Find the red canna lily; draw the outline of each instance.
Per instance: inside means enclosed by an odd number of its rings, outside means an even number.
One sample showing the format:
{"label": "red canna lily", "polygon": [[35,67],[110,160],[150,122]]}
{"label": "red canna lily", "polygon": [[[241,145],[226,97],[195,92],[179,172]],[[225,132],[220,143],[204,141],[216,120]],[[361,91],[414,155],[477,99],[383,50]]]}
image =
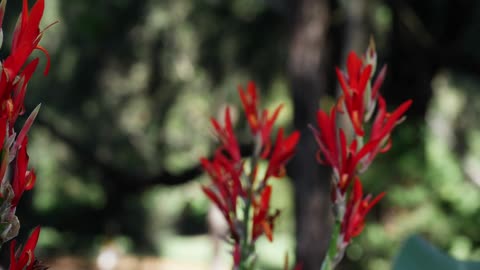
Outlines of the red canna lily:
{"label": "red canna lily", "polygon": [[14,85],[14,89],[12,95],[12,100],[13,104],[12,109],[10,120],[13,124],[15,122],[18,116],[24,114],[24,102],[26,91],[27,86],[29,81],[37,67],[39,62],[39,58],[36,58],[27,65],[22,72],[19,82]]}
{"label": "red canna lily", "polygon": [[379,95],[378,102],[379,106],[378,111],[372,126],[370,137],[370,141],[375,142],[375,145],[373,146],[366,159],[362,160],[362,166],[361,171],[365,171],[372,162],[378,153],[382,153],[388,151],[391,147],[391,143],[390,134],[395,126],[402,121],[405,113],[412,104],[412,100],[408,100],[401,104],[396,110],[389,114],[386,110],[386,103],[383,97]]}
{"label": "red canna lily", "polygon": [[50,58],[48,52],[42,47],[39,44],[43,34],[44,30],[40,31],[39,26],[41,20],[43,16],[44,8],[44,0],[38,0],[33,6],[29,12],[28,7],[28,0],[23,0],[22,12],[17,22],[15,29],[12,43],[11,54],[6,59],[3,64],[7,77],[8,81],[13,81],[15,77],[25,63],[28,58],[33,51],[33,50],[37,49],[43,52],[47,58],[47,63],[44,72],[47,76],[50,66]]}
{"label": "red canna lily", "polygon": [[[23,0],[22,12],[15,27],[10,54],[3,62],[0,69],[0,114],[7,116],[10,123],[9,134],[13,134],[13,126],[18,116],[24,113],[24,101],[26,89],[29,81],[37,67],[39,60],[36,58],[27,64],[28,58],[34,50],[38,49],[46,55],[47,61],[44,73],[47,75],[50,64],[50,58],[48,52],[38,44],[41,40],[44,30],[40,31],[39,26],[44,10],[44,0],[38,0],[29,11],[27,0]],[[2,0],[0,4],[0,26],[2,23],[5,10],[6,0]]]}
{"label": "red canna lily", "polygon": [[355,132],[359,136],[364,136],[363,123],[369,119],[374,110],[378,96],[379,90],[385,78],[387,67],[383,66],[376,78],[372,86],[370,84],[372,80],[376,62],[376,54],[374,51],[374,43],[371,43],[368,49],[365,58],[367,59],[362,59],[354,52],[351,51],[347,59],[347,74],[343,73],[339,68],[336,68],[336,72],[343,94],[339,100],[339,107],[341,109],[342,101],[345,106]]}
{"label": "red canna lily", "polygon": [[239,236],[233,217],[236,215],[237,203],[240,194],[244,194],[241,186],[240,177],[240,172],[236,171],[230,164],[221,160],[226,158],[218,151],[211,163],[207,158],[202,158],[201,161],[202,166],[209,175],[213,183],[213,187],[202,187],[203,191],[207,196],[219,209],[225,218],[229,226],[232,238],[237,240]]}
{"label": "red canna lily", "polygon": [[[343,93],[336,105],[332,108],[329,114],[320,110],[317,114],[317,121],[320,131],[313,129],[314,135],[319,147],[317,158],[321,164],[331,166],[334,174],[334,183],[331,194],[335,216],[340,232],[340,241],[331,243],[329,254],[326,259],[332,270],[340,262],[351,239],[357,236],[362,232],[365,222],[365,217],[372,208],[386,193],[382,193],[372,199],[371,194],[364,197],[362,185],[358,176],[368,168],[378,154],[389,150],[391,145],[390,135],[396,125],[401,121],[404,114],[411,104],[411,100],[406,101],[391,113],[387,113],[386,102],[378,92],[386,76],[386,65],[382,68],[374,81],[372,86],[373,76],[376,67],[377,57],[373,40],[372,40],[363,59],[353,52],[349,54],[347,61],[347,70],[346,74],[337,68],[336,72]],[[347,140],[347,135],[339,126],[336,117],[337,111],[343,113],[345,109],[349,117],[350,123],[353,128],[353,139]],[[366,125],[375,111],[378,102],[378,107],[372,125]]]}
{"label": "red canna lily", "polygon": [[[14,128],[17,118],[25,112],[24,101],[28,84],[39,63],[39,59],[27,60],[34,50],[40,50],[46,55],[47,61],[44,72],[47,76],[50,64],[50,58],[48,52],[39,45],[45,29],[41,31],[39,25],[44,13],[44,0],[36,0],[32,8],[28,8],[28,0],[22,0],[22,11],[14,30],[10,54],[0,65],[0,174],[2,191],[0,195],[3,199],[1,207],[2,211],[0,221],[3,225],[1,241],[0,245],[16,236],[20,227],[18,219],[15,215],[16,208],[24,192],[34,187],[36,178],[34,170],[28,170],[29,157],[27,153],[28,138],[27,134],[39,110],[39,106],[33,111],[18,134]],[[10,252],[10,270],[43,270],[48,269],[35,259],[34,250],[38,240],[40,230],[38,226],[32,233],[22,249],[15,250],[16,241],[11,241]],[[0,48],[3,41],[3,33],[1,29],[7,0],[0,0]],[[4,177],[11,161],[15,161],[11,179]]]}
{"label": "red canna lily", "polygon": [[355,177],[352,193],[348,202],[344,218],[341,225],[341,230],[342,242],[345,246],[349,243],[352,238],[358,236],[362,231],[364,227],[365,222],[365,218],[368,213],[372,208],[375,205],[382,199],[385,194],[384,191],[378,195],[372,200],[372,196],[370,194],[363,198],[363,190],[362,185],[358,177]]}
{"label": "red canna lily", "polygon": [[284,167],[289,160],[293,155],[297,144],[300,137],[300,133],[298,131],[294,131],[290,136],[284,139],[283,136],[283,130],[281,127],[277,133],[277,137],[269,159],[267,170],[264,177],[264,182],[271,176],[277,177],[281,177],[285,175],[285,169]]}
{"label": "red canna lily", "polygon": [[257,106],[258,106],[258,102],[256,86],[253,82],[248,82],[246,91],[241,85],[238,86],[238,90],[245,113],[246,117],[250,127],[253,134],[256,134],[259,129],[260,124],[258,111]]}
{"label": "red canna lily", "polygon": [[253,242],[257,240],[260,235],[264,234],[269,241],[273,241],[273,228],[275,219],[279,216],[279,211],[276,211],[273,215],[269,215],[268,212],[270,208],[270,199],[272,191],[271,186],[266,186],[263,190],[261,194],[259,203],[254,203],[254,212],[252,230],[252,240]]}
{"label": "red canna lily", "polygon": [[237,242],[239,241],[239,234],[235,225],[234,219],[231,210],[213,189],[203,186],[202,185],[202,190],[209,199],[214,203],[216,207],[218,207],[225,219],[229,227],[229,230],[232,238]]}
{"label": "red canna lily", "polygon": [[332,107],[329,115],[325,112],[320,109],[317,113],[317,123],[320,129],[319,133],[316,129],[312,128],[313,133],[314,131],[315,138],[319,146],[319,152],[317,156],[318,161],[322,164],[332,166],[334,170],[338,177],[340,174],[340,163],[341,157],[340,148],[338,144],[337,138],[336,115],[336,108]]}
{"label": "red canna lily", "polygon": [[13,181],[12,186],[14,193],[14,197],[12,201],[12,207],[16,207],[25,190],[29,190],[33,188],[36,178],[34,171],[33,170],[27,171],[29,157],[28,156],[27,151],[28,137],[25,137],[22,142],[16,157],[16,163]]}
{"label": "red canna lily", "polygon": [[34,252],[39,237],[40,231],[40,227],[36,227],[28,239],[23,249],[15,251],[16,240],[13,240],[10,245],[10,263],[9,270],[27,270],[46,269],[46,267],[42,267],[35,257]]}
{"label": "red canna lily", "polygon": [[[255,242],[260,236],[264,235],[272,242],[274,222],[280,211],[270,214],[270,199],[272,190],[266,181],[271,177],[281,177],[285,172],[284,166],[293,155],[295,147],[301,135],[296,131],[284,139],[283,129],[279,129],[274,146],[271,146],[270,137],[274,123],[277,118],[282,106],[278,106],[271,116],[266,109],[259,113],[257,91],[254,83],[250,81],[245,92],[240,85],[239,93],[255,146],[251,159],[249,160],[250,170],[246,170],[240,152],[237,139],[234,133],[229,108],[225,112],[224,126],[214,119],[210,119],[215,131],[222,144],[215,152],[211,160],[201,158],[202,167],[208,174],[212,182],[211,186],[202,188],[207,197],[219,208],[228,223],[230,234],[234,241],[233,246],[234,269],[245,267],[251,269],[252,257],[255,252]],[[264,158],[269,164],[261,183],[256,183],[259,161]]]}
{"label": "red canna lily", "polygon": [[237,199],[240,194],[246,194],[242,189],[240,179],[241,171],[234,169],[234,165],[230,164],[224,156],[218,151],[214,158],[211,162],[205,158],[202,158],[201,161],[202,166],[209,175],[220,194],[227,204],[232,211],[236,211],[236,207]]}
{"label": "red canna lily", "polygon": [[233,129],[230,111],[230,108],[226,108],[225,113],[224,127],[221,126],[216,119],[212,118],[211,119],[212,126],[214,127],[217,136],[223,145],[222,149],[226,151],[229,155],[229,157],[232,161],[236,163],[241,161],[240,149],[235,135]]}
{"label": "red canna lily", "polygon": [[336,71],[339,82],[343,92],[343,100],[348,114],[355,131],[358,136],[364,136],[363,121],[365,113],[365,107],[364,97],[366,88],[371,76],[373,66],[369,65],[364,66],[362,60],[358,57],[356,53],[352,52],[348,55],[347,64],[347,70],[348,74],[346,75],[339,69],[337,67]]}
{"label": "red canna lily", "polygon": [[[331,166],[333,170],[337,184],[339,195],[344,195],[353,178],[357,173],[364,172],[372,162],[378,153],[387,151],[390,146],[390,134],[411,104],[411,100],[406,101],[401,105],[391,114],[386,111],[386,105],[383,97],[377,95],[379,106],[369,137],[364,145],[360,145],[357,138],[352,139],[349,143],[343,130],[337,127],[336,111],[339,109],[335,106],[331,108],[330,115],[320,109],[317,113],[317,121],[320,131],[313,130],[317,142],[319,146],[319,154],[316,156],[320,163]],[[336,191],[332,195],[336,199]],[[359,122],[362,126],[364,122]]]}
{"label": "red canna lily", "polygon": [[412,100],[408,100],[401,104],[394,112],[390,113],[386,112],[386,103],[383,97],[380,96],[378,100],[379,105],[379,109],[376,117],[372,126],[371,139],[375,140],[378,139],[383,139],[388,138],[390,134],[393,129],[401,120],[407,110],[412,104]]}
{"label": "red canna lily", "polygon": [[255,84],[252,82],[248,82],[246,91],[243,90],[242,86],[238,86],[238,90],[246,116],[248,122],[252,133],[255,136],[260,136],[261,142],[264,149],[261,157],[267,156],[270,150],[270,137],[274,122],[275,122],[283,106],[279,105],[270,116],[268,110],[264,109],[260,115],[257,107],[258,105],[258,96]]}
{"label": "red canna lily", "polygon": [[[330,116],[321,110],[317,111],[317,120],[320,131],[312,129],[320,149],[317,158],[320,163],[331,166],[335,176],[337,186],[333,188],[338,189],[339,195],[343,196],[357,171],[357,167],[360,161],[374,149],[375,149],[379,141],[371,141],[359,149],[358,142],[355,138],[350,144],[348,144],[345,133],[342,129],[337,129],[336,125],[336,109],[334,106],[331,111]],[[332,193],[333,198],[337,198],[336,196],[337,190]],[[337,130],[339,135],[337,138]]]}

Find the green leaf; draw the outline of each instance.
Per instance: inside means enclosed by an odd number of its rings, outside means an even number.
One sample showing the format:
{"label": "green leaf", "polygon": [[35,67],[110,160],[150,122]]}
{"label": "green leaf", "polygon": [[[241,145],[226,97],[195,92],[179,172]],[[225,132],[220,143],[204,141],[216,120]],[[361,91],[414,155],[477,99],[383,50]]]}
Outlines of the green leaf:
{"label": "green leaf", "polygon": [[480,269],[480,262],[463,262],[455,259],[447,255],[440,251],[425,240],[418,236],[412,236],[406,241],[401,249],[399,254],[394,263],[393,270],[467,270],[476,270]]}

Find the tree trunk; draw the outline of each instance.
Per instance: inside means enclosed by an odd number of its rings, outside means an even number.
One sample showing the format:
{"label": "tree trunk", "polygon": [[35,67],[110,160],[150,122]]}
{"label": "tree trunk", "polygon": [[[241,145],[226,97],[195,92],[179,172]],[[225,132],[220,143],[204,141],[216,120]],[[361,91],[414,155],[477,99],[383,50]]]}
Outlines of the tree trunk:
{"label": "tree trunk", "polygon": [[345,64],[349,52],[353,50],[359,54],[363,54],[364,51],[368,45],[368,41],[369,29],[367,19],[368,11],[367,9],[368,5],[367,0],[357,0],[353,1],[348,1],[344,3],[342,8],[345,10],[345,25],[342,58],[341,62],[343,66],[344,62]]}
{"label": "tree trunk", "polygon": [[320,269],[330,239],[332,220],[329,195],[330,185],[330,170],[317,164],[315,157],[318,148],[308,124],[315,124],[319,101],[326,91],[326,69],[330,66],[327,56],[327,34],[329,26],[330,7],[327,0],[291,0],[292,20],[292,37],[289,50],[288,67],[288,72],[294,104],[294,126],[302,135],[297,149],[297,153],[290,165],[289,172],[294,182],[296,221],[296,232],[297,244],[296,251],[297,261],[303,263],[304,270],[316,270]]}

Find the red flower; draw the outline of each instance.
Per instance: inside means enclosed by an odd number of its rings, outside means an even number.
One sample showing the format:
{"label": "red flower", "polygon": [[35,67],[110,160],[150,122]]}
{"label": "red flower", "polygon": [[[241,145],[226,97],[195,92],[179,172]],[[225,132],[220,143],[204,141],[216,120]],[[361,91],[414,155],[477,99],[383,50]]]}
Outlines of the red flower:
{"label": "red flower", "polygon": [[[13,240],[10,245],[10,265],[9,270],[33,270],[39,268],[36,268],[39,264],[35,257],[34,252],[39,236],[40,232],[40,227],[36,227],[28,239],[24,246],[22,250],[15,251],[16,240]],[[45,267],[41,269],[46,269]]]}
{"label": "red flower", "polygon": [[238,232],[234,221],[236,213],[238,199],[240,194],[244,195],[245,192],[242,189],[240,179],[240,175],[241,171],[235,170],[232,165],[228,163],[226,158],[219,152],[217,152],[214,158],[211,162],[207,158],[202,158],[201,161],[202,166],[209,175],[213,183],[213,187],[202,187],[203,191],[207,196],[219,209],[227,221],[233,239],[238,240],[239,238]]}
{"label": "red flower", "polygon": [[229,107],[225,111],[224,127],[221,126],[216,119],[212,118],[211,119],[212,126],[214,127],[217,136],[221,142],[222,142],[223,146],[220,150],[224,150],[229,154],[229,158],[232,159],[232,162],[236,163],[241,161],[241,155],[237,140],[233,130],[230,112]]}
{"label": "red flower", "polygon": [[40,59],[36,58],[27,65],[22,72],[19,82],[15,83],[12,94],[12,110],[10,113],[10,123],[14,123],[19,115],[22,115],[24,112],[24,100],[28,83],[37,67]]}
{"label": "red flower", "polygon": [[202,189],[207,196],[220,210],[224,216],[229,226],[232,237],[236,240],[240,238],[235,223],[235,219],[237,204],[239,196],[245,196],[245,191],[243,190],[240,178],[243,170],[242,158],[235,134],[234,134],[229,107],[225,111],[224,126],[221,126],[216,119],[212,118],[211,121],[217,136],[223,145],[216,150],[212,162],[205,158],[201,158],[201,164],[203,168],[209,175],[213,183],[213,187],[202,187]]}
{"label": "red flower", "polygon": [[238,90],[245,113],[248,122],[250,127],[253,134],[256,134],[259,129],[260,124],[257,106],[258,106],[258,102],[256,86],[253,82],[248,82],[246,92],[241,85],[238,86]]}
{"label": "red flower", "polygon": [[223,198],[219,197],[219,196],[213,189],[203,186],[202,185],[202,190],[209,199],[218,207],[225,219],[229,227],[229,230],[232,238],[237,242],[239,241],[239,235],[234,221],[235,219],[231,208],[229,208]]}
{"label": "red flower", "polygon": [[264,182],[271,176],[277,177],[281,177],[285,175],[285,169],[284,167],[288,161],[293,155],[297,144],[300,137],[300,133],[298,131],[294,131],[290,136],[284,139],[283,136],[283,130],[281,127],[278,132],[275,144],[270,155],[267,170],[264,177]]}
{"label": "red flower", "polygon": [[[350,53],[347,59],[347,76],[338,68],[336,68],[337,77],[339,81],[343,94],[339,101],[339,107],[341,106],[341,102],[343,101],[355,132],[359,136],[364,136],[363,123],[373,112],[378,95],[379,90],[384,80],[386,73],[386,65],[381,69],[375,81],[371,87],[370,82],[372,78],[373,68],[370,62],[377,62],[371,59],[365,63],[355,52],[350,52]],[[372,54],[370,46],[369,51],[368,53]],[[367,55],[367,58],[372,57]]]}
{"label": "red flower", "polygon": [[372,200],[372,196],[369,194],[364,199],[362,185],[358,177],[356,177],[354,183],[353,190],[347,205],[346,211],[341,225],[341,234],[343,237],[343,244],[347,245],[353,237],[358,236],[362,231],[364,227],[365,222],[365,218],[368,213],[374,205],[378,203],[385,194],[384,191],[378,195]]}
{"label": "red flower", "polygon": [[259,203],[254,201],[254,211],[252,231],[252,242],[256,241],[256,239],[264,233],[269,241],[273,241],[273,228],[275,219],[280,215],[278,210],[272,215],[268,214],[270,207],[270,199],[272,190],[270,186],[266,186],[263,190],[261,194]]}
{"label": "red flower", "polygon": [[264,149],[262,155],[263,157],[267,156],[270,149],[270,137],[274,122],[275,122],[283,106],[281,105],[277,107],[271,116],[265,108],[260,116],[257,108],[258,104],[256,85],[252,82],[249,82],[246,91],[243,90],[242,86],[239,86],[238,89],[239,93],[246,116],[248,122],[252,133],[255,136],[260,136],[261,142]]}
{"label": "red flower", "polygon": [[343,91],[343,100],[348,114],[350,118],[355,131],[357,135],[362,136],[364,135],[363,124],[363,120],[365,112],[365,91],[370,79],[372,71],[372,66],[370,65],[364,66],[362,61],[355,52],[350,52],[347,61],[347,77],[338,67],[336,70],[337,76]]}
{"label": "red flower", "polygon": [[12,200],[12,207],[16,207],[24,191],[32,189],[35,183],[36,177],[33,170],[27,171],[29,157],[28,156],[27,151],[28,137],[25,137],[22,142],[16,157],[16,163],[13,181],[12,186],[14,193],[14,197]]}
{"label": "red flower", "polygon": [[[39,43],[45,30],[40,31],[39,26],[44,10],[44,0],[38,0],[29,12],[27,0],[23,0],[22,12],[15,27],[11,50],[11,54],[3,61],[0,73],[0,113],[8,118],[11,125],[10,135],[13,128],[13,124],[19,115],[23,114],[24,110],[23,103],[27,85],[31,77],[38,65],[39,60],[37,58],[27,64],[26,63],[33,50],[37,49],[41,51],[46,55],[47,61],[44,74],[47,75],[50,64],[49,54]],[[0,26],[1,26],[5,9],[6,0],[0,3]]]}
{"label": "red flower", "polygon": [[28,0],[23,0],[22,12],[17,22],[14,32],[12,44],[11,53],[4,62],[3,64],[8,80],[13,81],[15,77],[30,55],[33,50],[37,49],[43,52],[47,58],[47,63],[45,68],[44,75],[48,74],[50,64],[50,60],[48,52],[44,48],[39,45],[41,39],[44,31],[40,31],[39,26],[44,10],[44,0],[38,0],[29,12],[28,7]]}
{"label": "red flower", "polygon": [[[339,137],[337,140],[336,113],[336,109],[334,106],[331,111],[330,116],[321,110],[317,111],[317,120],[320,131],[313,130],[315,137],[320,149],[317,158],[321,164],[329,165],[333,168],[334,174],[337,181],[337,185],[334,189],[339,188],[340,195],[344,195],[354,175],[356,174],[357,166],[362,159],[376,146],[376,141],[368,143],[359,150],[357,140],[355,139],[348,145],[345,133],[342,129],[339,129]],[[332,193],[333,198],[336,198],[336,192]]]}
{"label": "red flower", "polygon": [[[274,123],[281,109],[280,105],[271,116],[266,109],[260,114],[258,108],[258,101],[256,87],[251,81],[245,91],[239,86],[239,92],[250,129],[254,139],[255,150],[252,156],[250,170],[245,170],[237,140],[232,125],[229,108],[225,112],[224,126],[220,125],[218,121],[212,118],[211,121],[217,136],[223,144],[214,152],[214,156],[211,161],[205,158],[200,159],[202,166],[212,180],[212,186],[202,188],[207,197],[220,209],[228,224],[231,235],[234,241],[233,257],[235,266],[239,266],[254,253],[254,243],[263,233],[271,241],[273,237],[273,230],[274,222],[279,213],[269,214],[270,207],[271,187],[266,183],[270,176],[279,177],[285,173],[284,165],[292,157],[300,136],[299,132],[294,132],[284,139],[283,129],[279,129],[274,146],[271,147],[270,137]],[[255,183],[257,178],[258,164],[261,158],[268,160],[268,166],[261,183]],[[243,215],[238,215],[237,207],[243,209]],[[242,203],[238,207],[238,201]]]}
{"label": "red flower", "polygon": [[342,158],[341,147],[339,147],[337,140],[336,113],[336,108],[332,107],[329,115],[325,112],[320,109],[317,113],[317,123],[320,129],[319,133],[316,129],[312,128],[313,133],[314,131],[315,138],[320,148],[319,153],[323,154],[323,158],[319,155],[317,155],[317,158],[320,163],[325,165],[329,165],[333,167],[336,174],[340,176],[340,162]]}
{"label": "red flower", "polygon": [[225,156],[220,152],[216,152],[214,159],[210,162],[208,159],[204,158],[201,159],[201,164],[204,169],[209,175],[213,183],[220,194],[222,199],[225,203],[226,208],[230,209],[234,212],[236,211],[237,201],[238,196],[245,193],[242,189],[240,178],[241,174],[241,170],[235,169],[233,164],[229,163]]}
{"label": "red flower", "polygon": [[386,110],[386,103],[382,96],[379,96],[378,101],[379,106],[378,111],[372,126],[370,137],[370,141],[375,142],[375,144],[368,155],[366,159],[362,161],[362,171],[366,170],[373,160],[378,153],[382,153],[388,151],[391,147],[391,143],[390,134],[395,126],[400,122],[401,122],[404,115],[407,110],[412,104],[412,100],[408,100],[401,104],[396,110],[389,114]]}
{"label": "red flower", "polygon": [[[357,173],[365,171],[372,162],[378,153],[387,151],[390,146],[390,133],[411,104],[411,100],[405,102],[391,114],[386,112],[386,105],[383,98],[379,95],[379,108],[368,140],[363,146],[359,146],[357,139],[354,139],[348,144],[344,130],[337,128],[336,111],[336,106],[331,109],[330,115],[321,110],[317,111],[317,121],[320,131],[313,130],[317,142],[319,146],[319,154],[316,156],[320,163],[331,166],[333,169],[340,195],[344,195],[353,178]],[[333,198],[337,197],[334,191]]]}

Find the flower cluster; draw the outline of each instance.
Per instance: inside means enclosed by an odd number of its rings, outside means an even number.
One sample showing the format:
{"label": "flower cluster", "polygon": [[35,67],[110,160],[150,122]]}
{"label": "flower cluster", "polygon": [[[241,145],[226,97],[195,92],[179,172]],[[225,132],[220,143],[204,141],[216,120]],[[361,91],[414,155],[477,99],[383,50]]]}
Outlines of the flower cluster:
{"label": "flower cluster", "polygon": [[[282,128],[278,130],[274,143],[271,142],[271,135],[274,124],[283,106],[278,106],[271,115],[268,110],[258,111],[258,94],[254,83],[250,82],[245,90],[240,85],[239,93],[254,143],[253,153],[250,157],[250,166],[247,170],[246,161],[242,157],[239,144],[233,129],[230,108],[226,108],[223,124],[212,118],[211,122],[215,133],[221,144],[215,151],[212,159],[202,158],[201,164],[212,180],[212,185],[203,188],[204,192],[208,197],[220,210],[228,223],[230,236],[233,241],[233,256],[235,269],[250,269],[254,262],[254,247],[256,240],[264,234],[271,242],[273,238],[273,230],[275,219],[279,216],[279,211],[270,212],[270,200],[272,192],[272,188],[267,181],[273,177],[284,177],[286,163],[294,155],[294,150],[299,139],[299,132],[295,131],[286,137]],[[258,175],[259,164],[262,160],[268,163],[265,175]]]}
{"label": "flower cluster", "polygon": [[[28,138],[27,134],[39,110],[39,105],[28,117],[18,135],[14,129],[17,118],[25,113],[24,100],[28,83],[39,64],[39,58],[29,61],[27,60],[34,50],[39,50],[46,55],[47,61],[44,74],[48,74],[50,62],[48,53],[39,43],[43,35],[44,30],[40,30],[39,26],[44,10],[44,0],[38,0],[29,11],[28,0],[23,0],[22,11],[14,30],[10,55],[0,64],[0,140],[1,144],[0,159],[0,214],[0,245],[13,238],[18,234],[20,224],[15,214],[19,202],[24,192],[33,188],[36,178],[34,170],[29,168],[29,158],[27,152]],[[40,230],[38,226],[31,235],[23,249],[15,253],[15,240],[11,244],[11,251],[10,270],[20,270],[43,269],[35,258],[33,251],[36,245]],[[1,29],[7,0],[1,0],[0,5],[0,47],[4,36]],[[15,160],[12,180],[5,176],[9,164]]]}
{"label": "flower cluster", "polygon": [[[386,72],[385,65],[374,80],[374,76],[376,65],[376,55],[373,40],[362,59],[354,51],[348,55],[346,73],[337,68],[336,73],[343,93],[329,113],[319,110],[317,116],[319,131],[314,129],[315,137],[319,146],[319,151],[317,157],[320,163],[331,166],[333,170],[332,202],[334,206],[337,222],[338,237],[337,241],[332,243],[337,250],[335,257],[330,259],[332,269],[341,259],[346,248],[352,239],[360,234],[363,229],[366,215],[372,208],[386,193],[382,193],[373,198],[370,194],[365,197],[359,175],[365,172],[378,154],[388,151],[391,146],[391,133],[395,126],[401,122],[404,114],[411,104],[411,99],[405,102],[392,112],[387,112],[386,103],[383,97],[379,94],[379,89],[384,80]],[[347,128],[340,127],[341,120],[337,119],[338,114],[346,114],[353,134],[346,134]],[[373,123],[368,124],[373,117]],[[376,110],[375,117],[372,116]]]}

